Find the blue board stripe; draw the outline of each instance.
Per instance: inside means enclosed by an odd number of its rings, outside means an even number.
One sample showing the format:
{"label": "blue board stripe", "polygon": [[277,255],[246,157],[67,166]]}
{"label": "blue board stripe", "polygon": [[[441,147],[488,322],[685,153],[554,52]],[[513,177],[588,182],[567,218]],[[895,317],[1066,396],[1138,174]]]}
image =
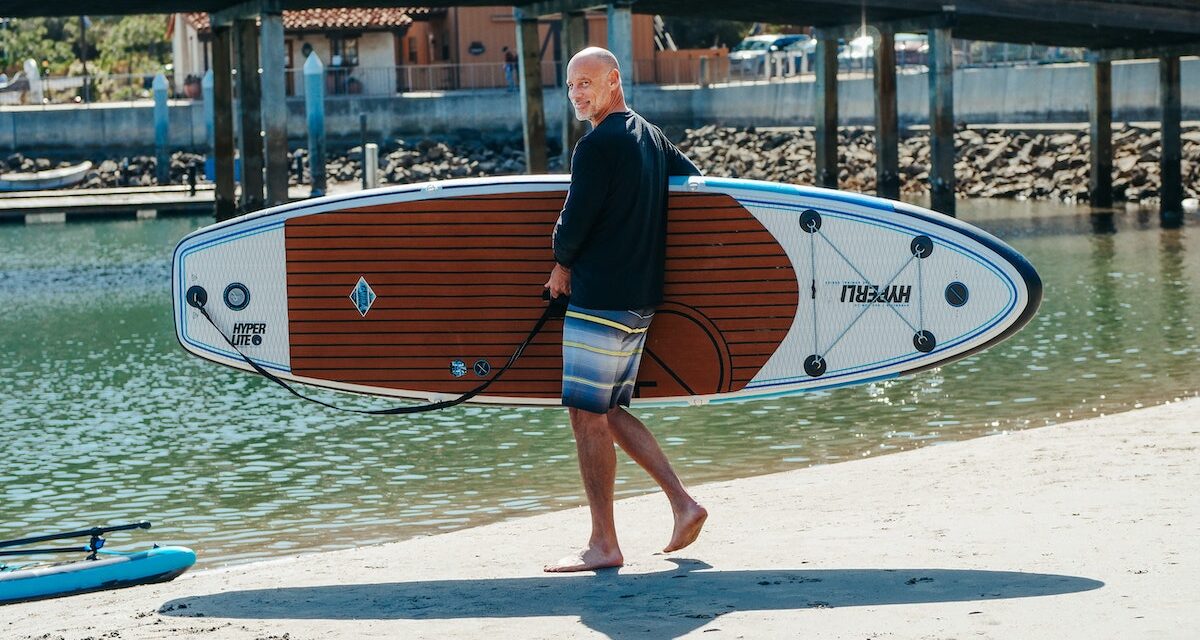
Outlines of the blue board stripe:
{"label": "blue board stripe", "polygon": [[[180,253],[177,261],[179,266],[176,276],[179,282],[185,284],[186,261],[189,256],[198,251],[228,243],[240,239],[276,230],[283,227],[283,222],[274,220],[267,223],[242,230],[237,230],[236,226],[230,228],[233,233],[216,237],[195,245],[189,246]],[[191,306],[186,303],[186,288],[179,286],[176,303],[182,311],[180,315],[181,321],[180,339],[190,345],[200,350],[232,359],[241,362],[242,358],[241,354],[195,341],[188,333],[188,316],[187,309]],[[291,373],[290,367],[282,363],[258,359],[254,361],[265,368],[281,372]]]}

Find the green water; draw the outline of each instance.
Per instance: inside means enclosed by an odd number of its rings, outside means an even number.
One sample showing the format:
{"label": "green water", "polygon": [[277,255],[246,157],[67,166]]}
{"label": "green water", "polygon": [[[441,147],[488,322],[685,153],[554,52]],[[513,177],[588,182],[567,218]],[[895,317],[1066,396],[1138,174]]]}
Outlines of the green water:
{"label": "green water", "polygon": [[[113,537],[114,546],[132,541],[192,545],[205,565],[400,539],[582,504],[571,433],[564,411],[470,407],[409,417],[379,418],[336,413],[301,402],[259,378],[198,360],[179,348],[172,329],[168,264],[176,240],[206,222],[203,218],[0,227],[0,538],[149,518],[153,531]],[[1153,212],[1129,211],[1104,219],[1077,207],[1006,202],[967,202],[961,217],[995,232],[1030,258],[1046,281],[1041,313],[1018,335],[983,354],[907,379],[751,404],[639,412],[689,484],[829,463],[1157,404],[1200,392],[1196,319],[1200,317],[1200,246],[1197,227],[1162,230]],[[627,458],[621,457],[618,493],[643,494],[654,486]],[[372,404],[369,400],[319,393],[342,403]]]}

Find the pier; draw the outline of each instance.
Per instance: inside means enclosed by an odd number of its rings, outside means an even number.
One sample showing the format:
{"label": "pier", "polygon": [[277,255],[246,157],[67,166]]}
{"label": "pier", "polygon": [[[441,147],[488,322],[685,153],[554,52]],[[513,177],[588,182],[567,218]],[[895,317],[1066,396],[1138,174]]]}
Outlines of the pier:
{"label": "pier", "polygon": [[[970,0],[953,4],[927,0],[898,3],[885,0],[844,0],[728,3],[709,0],[645,0],[632,4],[637,11],[775,23],[811,24],[816,28],[816,173],[818,186],[838,188],[838,98],[837,42],[875,34],[874,68],[876,151],[879,195],[895,198],[899,195],[896,160],[898,139],[896,68],[893,45],[895,32],[925,33],[929,41],[928,77],[932,208],[949,215],[955,215],[954,133],[955,129],[952,38],[1081,47],[1092,50],[1093,83],[1090,116],[1093,138],[1100,142],[1092,146],[1092,190],[1098,206],[1111,206],[1112,170],[1111,123],[1111,64],[1114,60],[1158,58],[1162,138],[1161,173],[1164,181],[1160,211],[1165,224],[1178,224],[1182,217],[1179,56],[1200,54],[1200,6],[1181,0],[1162,0],[1155,2],[1108,1]],[[627,4],[602,4],[587,0],[556,0],[518,4],[517,12],[525,19],[552,14],[565,15],[606,5],[611,13],[626,10]],[[526,116],[527,142],[538,139],[537,123],[543,121],[541,87],[522,84]],[[531,154],[529,170],[544,169]],[[628,34],[615,34],[610,20],[609,41]],[[530,57],[522,53],[522,65]]]}
{"label": "pier", "polygon": [[[1154,59],[1158,66],[1158,109],[1161,130],[1160,171],[1163,180],[1160,214],[1164,224],[1176,225],[1182,220],[1181,126],[1182,111],[1180,57],[1200,54],[1200,5],[1183,0],[966,0],[951,4],[930,0],[855,0],[718,2],[711,0],[618,0],[513,1],[527,172],[546,172],[547,106],[537,74],[542,58],[535,31],[539,20],[561,19],[565,59],[588,43],[580,24],[584,10],[603,9],[608,15],[605,43],[629,69],[632,65],[632,12],[813,25],[818,42],[814,96],[816,184],[837,189],[839,163],[836,130],[839,123],[837,42],[867,35],[876,39],[873,76],[878,193],[891,198],[897,196],[896,161],[899,128],[895,63],[891,44],[897,32],[926,33],[930,49],[927,77],[930,160],[929,179],[933,209],[955,215],[954,132],[957,126],[952,38],[1089,48],[1091,159],[1090,192],[1097,207],[1112,204],[1112,63],[1121,60]],[[282,11],[315,6],[374,6],[378,3],[343,0],[318,3],[281,0],[226,1],[170,0],[131,0],[115,8],[99,0],[77,0],[49,5],[20,0],[5,12],[14,17],[38,16],[209,10],[213,32],[213,153],[216,159],[214,209],[219,220],[286,200],[287,158],[286,110],[273,107],[283,103],[284,60],[279,51]],[[564,113],[558,134],[567,150],[583,131]],[[431,0],[422,4],[444,8],[484,3]],[[233,149],[242,157],[240,180],[234,174]],[[235,139],[234,121],[251,134]],[[241,183],[240,200],[235,200],[235,183]]]}

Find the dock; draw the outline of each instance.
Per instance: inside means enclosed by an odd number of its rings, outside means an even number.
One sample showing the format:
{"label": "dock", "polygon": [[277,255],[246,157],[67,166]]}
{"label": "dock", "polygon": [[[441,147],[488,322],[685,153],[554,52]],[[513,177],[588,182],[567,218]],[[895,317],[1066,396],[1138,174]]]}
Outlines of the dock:
{"label": "dock", "polygon": [[174,185],[157,187],[133,187],[0,193],[0,222],[33,224],[65,222],[70,219],[124,218],[149,219],[169,215],[212,215],[215,189],[210,185],[198,185],[193,191],[189,186]]}
{"label": "dock", "polygon": [[[215,188],[212,184],[200,184],[193,189],[185,185],[37,191],[0,193],[0,223],[48,224],[97,219],[151,219],[168,216],[213,216]],[[293,187],[288,190],[289,202],[310,198],[308,186]],[[359,189],[358,183],[337,183],[329,186],[328,193]]]}

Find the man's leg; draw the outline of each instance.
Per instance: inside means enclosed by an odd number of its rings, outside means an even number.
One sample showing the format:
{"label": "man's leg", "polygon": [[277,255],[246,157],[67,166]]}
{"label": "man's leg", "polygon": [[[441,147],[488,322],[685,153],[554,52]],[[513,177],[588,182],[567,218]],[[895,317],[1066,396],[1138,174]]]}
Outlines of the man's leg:
{"label": "man's leg", "polygon": [[690,545],[698,536],[707,516],[707,511],[688,494],[653,435],[640,420],[618,405],[607,413],[607,423],[617,444],[654,479],[663,490],[670,502],[674,517],[674,525],[671,539],[663,552],[672,552]]}
{"label": "man's leg", "polygon": [[587,547],[577,554],[565,557],[553,564],[545,567],[547,572],[569,572],[621,566],[624,560],[618,545],[613,509],[616,468],[616,457],[609,422],[609,414],[595,413],[570,407],[570,416],[577,448],[581,475],[591,514],[592,532]]}

